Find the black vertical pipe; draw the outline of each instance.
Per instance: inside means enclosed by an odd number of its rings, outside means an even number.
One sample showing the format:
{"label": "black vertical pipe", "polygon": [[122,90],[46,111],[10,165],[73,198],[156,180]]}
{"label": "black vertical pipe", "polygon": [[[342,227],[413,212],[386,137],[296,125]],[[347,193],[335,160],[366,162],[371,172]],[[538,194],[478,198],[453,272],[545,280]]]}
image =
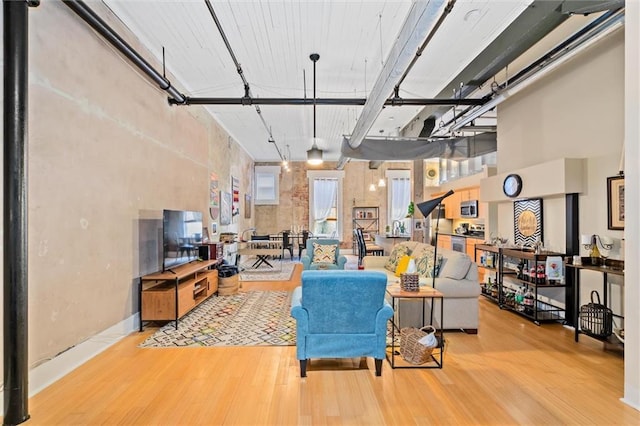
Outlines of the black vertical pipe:
{"label": "black vertical pipe", "polygon": [[8,425],[17,425],[29,419],[28,408],[28,320],[27,231],[27,154],[26,144],[27,138],[28,58],[28,2],[22,1],[3,0],[4,48],[4,160],[3,168],[4,270],[3,328],[4,332],[4,415],[3,424]]}
{"label": "black vertical pipe", "polygon": [[[578,255],[580,252],[579,229],[579,193],[572,193],[566,194],[565,198],[566,206],[565,210],[566,214],[565,221],[566,225],[565,238],[566,256]],[[573,270],[570,268],[565,268],[565,280],[566,284],[565,293],[565,304],[566,308],[565,315],[565,323],[575,327],[574,320],[576,306],[574,305],[575,287]]]}

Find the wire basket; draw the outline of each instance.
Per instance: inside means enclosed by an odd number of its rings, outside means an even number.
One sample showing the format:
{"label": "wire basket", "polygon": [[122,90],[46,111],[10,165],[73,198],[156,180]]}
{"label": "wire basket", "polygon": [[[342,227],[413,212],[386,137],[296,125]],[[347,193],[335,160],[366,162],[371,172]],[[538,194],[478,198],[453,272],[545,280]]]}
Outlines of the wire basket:
{"label": "wire basket", "polygon": [[411,291],[415,292],[419,291],[419,273],[402,273],[400,276],[400,286],[403,291]]}
{"label": "wire basket", "polygon": [[412,364],[416,365],[423,364],[430,360],[434,347],[429,347],[420,343],[419,340],[431,333],[435,333],[435,328],[429,325],[419,329],[414,327],[401,328],[400,345],[400,353],[403,359]]}
{"label": "wire basket", "polygon": [[[594,290],[591,293],[591,302],[581,306],[579,315],[580,321],[580,327],[582,332],[593,337],[602,338],[609,337],[612,333],[613,314],[611,309],[600,303],[600,297],[598,292]],[[596,299],[594,301],[594,294]]]}

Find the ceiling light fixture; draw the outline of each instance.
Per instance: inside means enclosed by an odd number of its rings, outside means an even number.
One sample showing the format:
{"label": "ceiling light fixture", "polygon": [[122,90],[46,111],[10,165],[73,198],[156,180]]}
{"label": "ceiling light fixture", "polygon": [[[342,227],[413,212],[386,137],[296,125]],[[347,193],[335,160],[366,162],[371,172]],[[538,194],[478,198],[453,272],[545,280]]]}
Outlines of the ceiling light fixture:
{"label": "ceiling light fixture", "polygon": [[313,131],[313,143],[311,149],[307,151],[307,160],[308,164],[313,165],[319,165],[323,163],[323,151],[318,148],[316,141],[316,63],[319,59],[319,54],[314,53],[309,56],[313,63]]}
{"label": "ceiling light fixture", "polygon": [[386,182],[383,174],[382,169],[380,169],[381,173],[381,176],[378,182],[378,186],[379,188],[386,187]]}
{"label": "ceiling light fixture", "polygon": [[290,147],[287,143],[286,147],[287,153],[283,160],[283,165],[286,171],[289,172],[291,171],[289,164],[291,158]]}

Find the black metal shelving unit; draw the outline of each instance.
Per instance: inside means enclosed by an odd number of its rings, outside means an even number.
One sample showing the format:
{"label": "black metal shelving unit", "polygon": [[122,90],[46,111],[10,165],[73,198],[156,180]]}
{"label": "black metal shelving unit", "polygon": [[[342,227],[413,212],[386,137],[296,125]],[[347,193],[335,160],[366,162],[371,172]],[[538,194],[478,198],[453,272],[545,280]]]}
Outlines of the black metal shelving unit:
{"label": "black metal shelving unit", "polygon": [[[475,244],[474,260],[479,267],[484,269],[486,273],[490,274],[493,280],[493,284],[490,288],[486,282],[481,282],[481,295],[493,302],[499,305],[499,263],[501,259],[501,248],[494,245],[482,244]],[[487,261],[488,256],[493,256],[493,261]]]}
{"label": "black metal shelving unit", "polygon": [[[536,269],[540,265],[544,265],[548,256],[564,256],[560,253],[549,252],[535,253],[534,251],[511,248],[503,248],[500,253],[499,272],[499,305],[501,309],[507,309],[533,321],[537,325],[546,322],[566,321],[566,309],[550,301],[540,300],[539,289],[563,288],[567,286],[564,281],[552,281],[544,277],[527,277],[519,271],[510,267],[511,263],[504,260],[509,259],[516,259],[523,264],[522,271]],[[525,298],[521,304],[516,299],[517,290],[512,286],[524,287],[526,292],[532,291],[533,297]]]}
{"label": "black metal shelving unit", "polygon": [[[375,235],[379,233],[379,208],[374,206],[354,206],[352,210],[352,229],[354,230],[358,228],[362,229],[365,239],[373,239]],[[354,238],[352,246],[353,254],[358,254],[357,244]]]}

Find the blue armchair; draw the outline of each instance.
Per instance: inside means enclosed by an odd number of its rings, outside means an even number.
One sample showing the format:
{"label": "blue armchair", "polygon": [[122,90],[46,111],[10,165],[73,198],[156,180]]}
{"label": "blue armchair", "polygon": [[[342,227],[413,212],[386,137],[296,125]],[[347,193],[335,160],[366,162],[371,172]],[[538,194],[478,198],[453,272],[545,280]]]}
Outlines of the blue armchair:
{"label": "blue armchair", "polygon": [[376,377],[381,375],[382,362],[386,354],[386,343],[387,323],[394,311],[385,299],[387,280],[385,273],[364,271],[347,270],[343,271],[302,271],[302,285],[294,290],[292,297],[291,315],[296,319],[296,332],[297,358],[300,362],[300,375],[305,378],[307,360],[314,358],[340,358],[371,357],[375,358]]}
{"label": "blue armchair", "polygon": [[[340,255],[340,242],[336,239],[319,239],[311,238],[307,240],[306,247],[306,253],[300,259],[303,265],[303,270],[328,269],[344,269],[347,260],[345,256]],[[335,246],[335,253],[332,259],[324,261],[314,261],[314,244],[318,244],[322,246]]]}

